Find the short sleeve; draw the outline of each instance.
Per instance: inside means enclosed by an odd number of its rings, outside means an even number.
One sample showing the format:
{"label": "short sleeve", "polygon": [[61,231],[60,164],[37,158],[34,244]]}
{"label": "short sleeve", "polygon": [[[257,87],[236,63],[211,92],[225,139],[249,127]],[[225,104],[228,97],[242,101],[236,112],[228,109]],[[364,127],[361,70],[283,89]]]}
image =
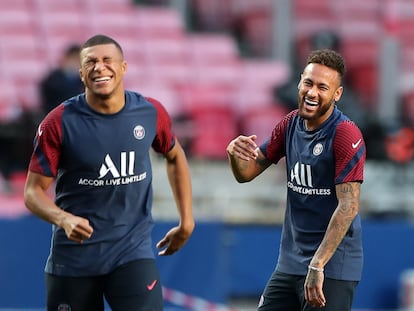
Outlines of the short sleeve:
{"label": "short sleeve", "polygon": [[54,178],[57,174],[61,151],[62,139],[62,131],[61,122],[64,109],[64,105],[60,105],[53,110],[43,119],[38,128],[34,140],[34,147],[29,166],[30,171]]}
{"label": "short sleeve", "polygon": [[362,182],[364,178],[364,168],[366,156],[366,149],[364,140],[361,132],[354,122],[347,120],[338,124],[333,144],[335,159],[335,184],[357,181]]}
{"label": "short sleeve", "polygon": [[157,113],[156,136],[153,142],[152,146],[155,151],[164,154],[171,150],[175,143],[175,135],[172,129],[172,123],[171,118],[163,105],[158,101],[152,98],[147,97],[146,99],[153,104],[156,109]]}

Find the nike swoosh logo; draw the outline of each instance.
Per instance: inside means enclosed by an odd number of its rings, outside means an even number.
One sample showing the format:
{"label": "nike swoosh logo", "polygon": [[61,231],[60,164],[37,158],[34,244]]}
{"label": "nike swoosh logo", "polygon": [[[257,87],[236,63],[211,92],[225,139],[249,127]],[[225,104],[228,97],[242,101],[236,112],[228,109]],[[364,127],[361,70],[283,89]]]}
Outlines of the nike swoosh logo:
{"label": "nike swoosh logo", "polygon": [[38,130],[38,134],[39,138],[43,133],[43,130],[41,130],[41,125],[39,125]]}
{"label": "nike swoosh logo", "polygon": [[157,282],[157,281],[155,278],[151,283],[147,285],[147,289],[150,291],[152,291],[154,288]]}
{"label": "nike swoosh logo", "polygon": [[359,139],[356,143],[352,143],[352,148],[356,149],[359,145],[361,143],[362,139]]}

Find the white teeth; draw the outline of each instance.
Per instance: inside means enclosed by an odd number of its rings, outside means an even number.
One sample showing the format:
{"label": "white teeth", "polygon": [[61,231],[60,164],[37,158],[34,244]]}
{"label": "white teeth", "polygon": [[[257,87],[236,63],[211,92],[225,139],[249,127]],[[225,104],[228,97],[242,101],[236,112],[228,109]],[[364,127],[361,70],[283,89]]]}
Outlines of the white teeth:
{"label": "white teeth", "polygon": [[97,82],[109,81],[111,79],[108,77],[104,77],[100,78],[97,78],[96,77],[95,82]]}
{"label": "white teeth", "polygon": [[318,104],[318,102],[311,101],[307,99],[305,99],[305,102],[309,105],[313,106],[317,106]]}

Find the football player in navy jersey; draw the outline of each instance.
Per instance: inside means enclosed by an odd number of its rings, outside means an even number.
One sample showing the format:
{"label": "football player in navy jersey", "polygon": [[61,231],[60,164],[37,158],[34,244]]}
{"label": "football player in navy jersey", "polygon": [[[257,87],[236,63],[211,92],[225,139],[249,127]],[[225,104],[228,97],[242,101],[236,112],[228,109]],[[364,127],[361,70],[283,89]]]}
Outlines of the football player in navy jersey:
{"label": "football player in navy jersey", "polygon": [[[26,207],[35,214],[53,225],[50,253],[45,267],[47,299],[47,310],[104,311],[104,297],[113,310],[163,310],[162,288],[153,252],[151,236],[153,221],[151,214],[152,202],[152,176],[150,156],[151,148],[165,157],[167,173],[180,218],[177,226],[172,228],[157,245],[160,255],[171,255],[180,249],[190,237],[194,228],[194,221],[192,213],[192,190],[189,168],[185,154],[172,130],[170,117],[162,105],[156,100],[124,89],[123,80],[127,67],[121,46],[113,39],[104,35],[96,35],[86,41],[80,50],[80,77],[85,86],[85,92],[67,100],[51,111],[39,125],[34,141],[34,150],[30,161],[24,196]],[[55,200],[48,195],[48,190],[55,182]]]}
{"label": "football player in navy jersey", "polygon": [[236,180],[241,183],[251,181],[270,166],[285,158],[287,178],[287,196],[285,216],[282,232],[279,256],[276,267],[266,286],[259,303],[258,311],[299,311],[310,310],[351,311],[354,292],[361,277],[363,257],[361,237],[361,223],[359,213],[359,199],[366,153],[364,140],[358,127],[338,109],[336,103],[340,100],[343,90],[342,81],[346,69],[342,56],[331,49],[315,50],[309,56],[298,85],[298,108],[287,115],[278,123],[262,145],[256,145],[257,135],[240,136],[231,141],[227,147],[229,162]]}

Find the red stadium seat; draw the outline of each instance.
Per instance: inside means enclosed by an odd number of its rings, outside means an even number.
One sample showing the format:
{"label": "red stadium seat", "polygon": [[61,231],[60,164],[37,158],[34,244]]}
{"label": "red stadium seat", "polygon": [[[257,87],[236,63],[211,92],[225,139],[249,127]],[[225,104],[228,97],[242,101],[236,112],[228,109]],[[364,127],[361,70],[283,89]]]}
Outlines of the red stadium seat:
{"label": "red stadium seat", "polygon": [[226,159],[226,147],[230,140],[235,138],[238,133],[237,122],[232,111],[231,107],[217,107],[205,105],[194,107],[190,116],[193,127],[194,138],[191,144],[190,154],[194,157],[199,159],[218,160],[222,160]]}
{"label": "red stadium seat", "polygon": [[247,110],[241,118],[240,122],[241,132],[244,135],[250,135],[254,134],[257,135],[257,139],[258,144],[263,142],[266,137],[270,136],[271,133],[276,124],[288,113],[287,109],[280,104],[274,103],[269,105],[266,107],[255,107],[255,105],[252,105],[249,110]]}
{"label": "red stadium seat", "polygon": [[198,107],[210,106],[211,107],[232,107],[233,112],[236,99],[236,94],[234,88],[227,85],[209,84],[201,84],[192,82],[194,83],[191,83],[180,85],[175,88],[179,97],[182,106],[185,110],[187,114],[191,114],[194,109],[198,109]]}

